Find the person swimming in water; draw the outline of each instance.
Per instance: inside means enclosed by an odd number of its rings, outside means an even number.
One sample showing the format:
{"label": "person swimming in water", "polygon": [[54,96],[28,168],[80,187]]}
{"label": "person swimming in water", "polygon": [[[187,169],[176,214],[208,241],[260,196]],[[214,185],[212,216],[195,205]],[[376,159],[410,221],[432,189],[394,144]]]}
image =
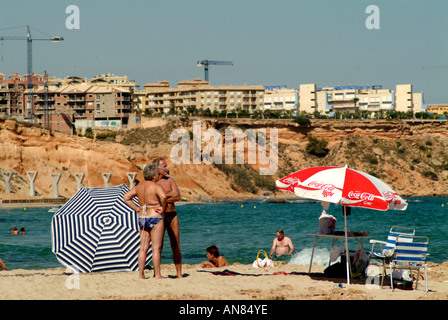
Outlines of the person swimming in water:
{"label": "person swimming in water", "polygon": [[[135,187],[125,194],[123,198],[127,205],[137,212],[141,238],[140,245],[140,249],[138,254],[139,276],[140,279],[145,279],[144,270],[147,255],[151,242],[153,255],[152,258],[154,269],[154,277],[158,279],[162,278],[160,267],[164,233],[164,214],[167,198],[164,189],[158,184],[154,182],[158,180],[158,169],[156,165],[151,164],[147,164],[143,171],[145,181],[138,183]],[[137,196],[140,208],[131,200]]]}
{"label": "person swimming in water", "polygon": [[295,250],[291,239],[290,238],[285,236],[283,230],[279,229],[276,233],[276,238],[274,238],[272,247],[269,255],[272,259],[274,254],[274,252],[278,258],[282,255],[291,255]]}

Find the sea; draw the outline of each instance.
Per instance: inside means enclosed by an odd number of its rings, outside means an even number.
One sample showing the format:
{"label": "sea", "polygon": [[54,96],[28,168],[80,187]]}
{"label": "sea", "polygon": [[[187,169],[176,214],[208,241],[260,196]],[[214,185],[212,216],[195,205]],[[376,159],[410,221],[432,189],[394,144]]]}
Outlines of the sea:
{"label": "sea", "polygon": [[[319,224],[318,219],[323,209],[319,202],[273,203],[256,200],[230,201],[206,204],[202,203],[179,204],[177,208],[180,224],[180,239],[183,264],[198,264],[206,260],[206,248],[214,243],[219,249],[221,254],[231,263],[252,264],[257,257],[259,250],[263,250],[269,254],[277,230],[282,229],[285,235],[291,238],[295,248],[294,255],[280,257],[281,260],[291,264],[304,265],[309,264],[314,238],[308,234],[318,233]],[[374,239],[385,241],[391,227],[395,225],[415,228],[417,235],[425,235],[429,237],[429,255],[427,260],[438,263],[448,261],[448,198],[437,197],[433,198],[408,198],[408,208],[404,211],[379,211],[353,207],[350,215],[346,217],[349,231],[366,232]],[[49,208],[0,209],[0,257],[9,269],[44,269],[63,266],[52,251],[51,222],[54,212],[49,212]],[[323,265],[328,265],[331,243],[331,239],[323,239],[316,247],[313,261]],[[341,206],[331,205],[327,212],[337,219],[336,230],[344,231],[344,219]],[[168,237],[166,234],[161,258],[164,265],[174,263]],[[27,235],[10,235],[13,226],[26,229]],[[358,245],[355,240],[349,240],[350,250],[356,250]],[[370,251],[369,237],[364,242],[364,250]]]}

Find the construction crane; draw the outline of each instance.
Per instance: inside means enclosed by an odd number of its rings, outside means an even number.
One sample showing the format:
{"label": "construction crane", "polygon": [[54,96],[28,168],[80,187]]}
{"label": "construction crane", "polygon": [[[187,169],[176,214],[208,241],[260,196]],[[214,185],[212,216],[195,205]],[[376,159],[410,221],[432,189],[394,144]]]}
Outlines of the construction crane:
{"label": "construction crane", "polygon": [[209,65],[233,65],[233,62],[231,61],[217,61],[205,60],[201,60],[203,61],[198,61],[197,64],[198,67],[204,66],[205,74],[205,81],[209,82]]}
{"label": "construction crane", "polygon": [[[7,40],[27,40],[27,71],[28,75],[27,84],[27,89],[31,91],[32,87],[32,42],[36,40],[37,41],[46,41],[59,42],[64,40],[64,38],[60,36],[51,37],[49,36],[46,38],[33,38],[31,34],[30,27],[29,25],[26,25],[27,29],[27,36],[0,36],[0,41]],[[28,118],[33,119],[32,108],[32,92],[28,91],[27,98],[27,114]]]}

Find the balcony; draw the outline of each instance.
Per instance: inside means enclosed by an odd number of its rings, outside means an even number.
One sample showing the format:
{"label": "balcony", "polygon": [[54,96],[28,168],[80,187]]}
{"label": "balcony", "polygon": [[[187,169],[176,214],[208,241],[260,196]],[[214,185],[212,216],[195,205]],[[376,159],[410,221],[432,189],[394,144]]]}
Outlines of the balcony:
{"label": "balcony", "polygon": [[[45,102],[45,97],[39,96],[38,96],[34,98],[34,101],[37,102]],[[47,99],[47,101],[53,101],[54,103],[55,99],[54,96],[49,96]]]}
{"label": "balcony", "polygon": [[35,110],[38,111],[53,110],[55,110],[56,109],[54,105],[48,105],[48,109],[46,106],[42,105],[37,105],[36,107],[35,105]]}
{"label": "balcony", "polygon": [[69,98],[68,103],[83,103],[86,101],[83,99],[70,99]]}

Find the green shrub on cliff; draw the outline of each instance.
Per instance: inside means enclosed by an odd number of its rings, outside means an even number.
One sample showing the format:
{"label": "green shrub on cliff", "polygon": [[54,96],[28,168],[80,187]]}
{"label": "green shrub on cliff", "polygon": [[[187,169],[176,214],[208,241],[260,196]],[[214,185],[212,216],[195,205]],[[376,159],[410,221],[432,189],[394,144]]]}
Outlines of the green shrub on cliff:
{"label": "green shrub on cliff", "polygon": [[311,124],[311,123],[310,119],[305,116],[306,115],[299,114],[294,120],[295,123],[297,123],[302,126],[310,126]]}
{"label": "green shrub on cliff", "polygon": [[320,157],[324,157],[328,154],[329,150],[329,149],[326,148],[329,142],[324,139],[318,139],[309,134],[307,137],[309,142],[308,143],[305,149],[307,153]]}
{"label": "green shrub on cliff", "polygon": [[235,190],[241,189],[247,192],[256,194],[258,190],[268,190],[274,192],[277,190],[275,186],[275,180],[270,176],[263,176],[261,175],[247,164],[234,164],[230,165],[226,164],[214,164],[214,166],[224,173],[230,180],[231,178],[232,188]]}

